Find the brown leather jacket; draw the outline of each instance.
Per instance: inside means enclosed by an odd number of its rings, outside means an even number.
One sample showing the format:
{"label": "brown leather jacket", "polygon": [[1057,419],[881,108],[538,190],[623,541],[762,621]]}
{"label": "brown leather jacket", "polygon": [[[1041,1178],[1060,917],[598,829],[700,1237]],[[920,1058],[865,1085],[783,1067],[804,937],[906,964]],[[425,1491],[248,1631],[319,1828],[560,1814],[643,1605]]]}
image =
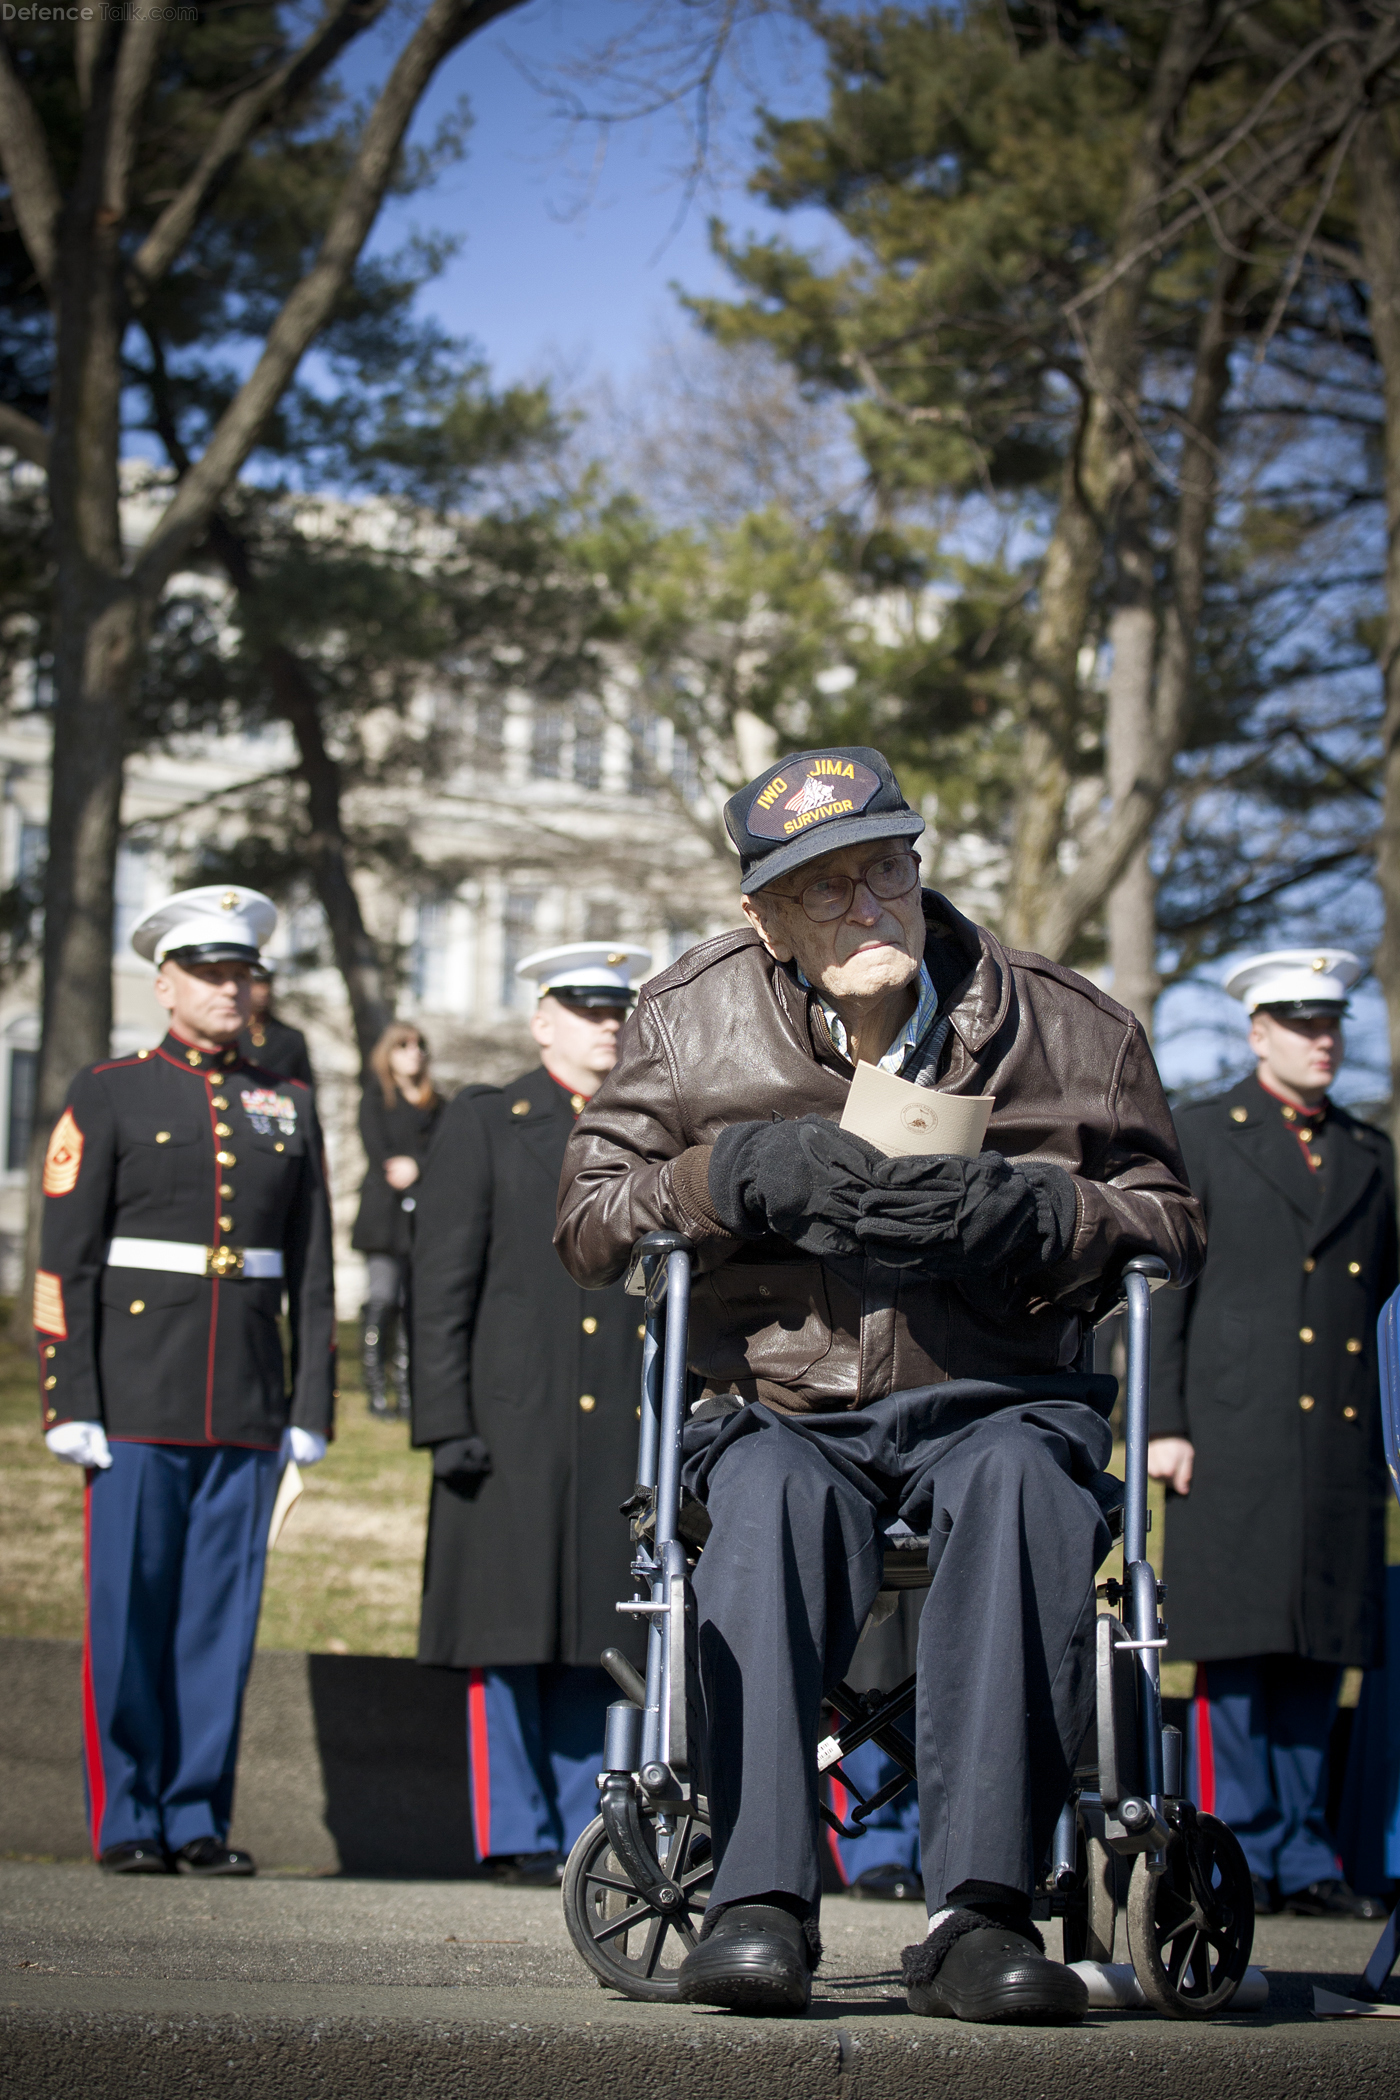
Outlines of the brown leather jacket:
{"label": "brown leather jacket", "polygon": [[869,1257],[817,1260],[777,1237],[741,1241],[727,1234],[708,1204],[709,1148],[730,1124],[813,1113],[839,1118],[854,1069],[834,1048],[819,1004],[747,929],[703,942],[646,984],[614,1068],[579,1119],[566,1149],[555,1242],[570,1273],[584,1286],[603,1286],[624,1274],[634,1242],[656,1228],[688,1233],[700,1250],[691,1312],[690,1361],[709,1386],[792,1411],[841,1409],[945,1378],[1050,1372],[1074,1362],[1085,1326],[1111,1307],[1121,1266],[1137,1253],[1163,1256],[1177,1285],[1195,1278],[1205,1249],[1201,1210],[1190,1192],[1156,1066],[1136,1018],[1078,975],[1031,954],[1007,950],[933,893],[924,893],[930,972],[953,1008],[938,1090],[997,1097],[986,1144],[1012,1158],[1033,1154],[1061,1165],[1075,1177],[1079,1215],[1071,1251],[1062,1263],[993,1294],[896,1271]]}

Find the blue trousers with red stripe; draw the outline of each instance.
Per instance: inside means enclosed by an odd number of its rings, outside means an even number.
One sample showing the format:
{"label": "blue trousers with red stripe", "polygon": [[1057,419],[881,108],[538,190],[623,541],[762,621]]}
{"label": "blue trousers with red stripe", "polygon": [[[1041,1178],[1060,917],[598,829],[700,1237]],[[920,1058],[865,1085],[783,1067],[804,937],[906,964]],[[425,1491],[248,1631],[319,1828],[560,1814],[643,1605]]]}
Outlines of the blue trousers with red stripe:
{"label": "blue trousers with red stripe", "polygon": [[[841,1838],[827,1825],[826,1838],[841,1882],[847,1887],[870,1868],[891,1866],[908,1870],[915,1879],[921,1878],[920,1849],[920,1816],[917,1787],[912,1779],[903,1792],[875,1812],[865,1825],[862,1837],[853,1840]],[[843,1769],[866,1800],[896,1776],[899,1768],[875,1743],[866,1743],[843,1759]],[[829,1782],[829,1805],[847,1823],[855,1803],[840,1781],[834,1778]]]}
{"label": "blue trousers with red stripe", "polygon": [[1328,1744],[1341,1682],[1340,1668],[1292,1656],[1270,1655],[1198,1664],[1188,1741],[1188,1787],[1198,1806],[1224,1820],[1237,1836],[1253,1873],[1276,1885],[1283,1896],[1341,1873],[1333,1837],[1327,1826]]}
{"label": "blue trousers with red stripe", "polygon": [[468,1740],[474,1835],[478,1858],[567,1851],[598,1812],[597,1775],[601,1767],[606,1706],[619,1695],[610,1677],[600,1668],[562,1665],[515,1665],[471,1669],[468,1673]]}
{"label": "blue trousers with red stripe", "polygon": [[175,1850],[203,1836],[225,1839],[230,1821],[243,1694],[252,1657],[262,1590],[267,1534],[280,1471],[276,1451],[113,1442],[111,1468],[89,1471],[86,1499],[87,1620],[83,1667],[85,1774],[94,1853],[130,1840],[154,1841]]}

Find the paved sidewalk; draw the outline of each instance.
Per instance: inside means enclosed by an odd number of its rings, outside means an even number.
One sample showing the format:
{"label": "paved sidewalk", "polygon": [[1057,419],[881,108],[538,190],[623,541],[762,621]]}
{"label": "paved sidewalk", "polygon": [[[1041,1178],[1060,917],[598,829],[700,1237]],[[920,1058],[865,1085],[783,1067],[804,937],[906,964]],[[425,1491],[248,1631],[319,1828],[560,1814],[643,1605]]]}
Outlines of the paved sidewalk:
{"label": "paved sidewalk", "polygon": [[1254,1958],[1270,1975],[1271,2003],[1262,2015],[1183,2024],[1144,2014],[1099,2014],[1081,2029],[1040,2033],[919,2020],[907,2013],[897,1982],[899,1950],[922,1922],[918,1908],[828,1899],[822,1923],[827,1949],[811,2014],[800,2022],[753,2022],[715,2012],[632,2005],[599,1988],[572,1952],[556,1896],[480,1884],[263,1877],[250,1882],[124,1881],[101,1876],[91,1867],[0,1863],[0,2074],[7,2100],[156,2100],[256,2095],[258,2100],[388,2100],[388,2095],[479,2100],[649,2100],[660,2094],[686,2100],[899,2100],[930,2091],[1021,2100],[1294,2100],[1352,2100],[1357,2091],[1400,2091],[1400,2021],[1316,2023],[1311,2016],[1312,1983],[1344,1992],[1372,1947],[1378,1927],[1260,1920]]}

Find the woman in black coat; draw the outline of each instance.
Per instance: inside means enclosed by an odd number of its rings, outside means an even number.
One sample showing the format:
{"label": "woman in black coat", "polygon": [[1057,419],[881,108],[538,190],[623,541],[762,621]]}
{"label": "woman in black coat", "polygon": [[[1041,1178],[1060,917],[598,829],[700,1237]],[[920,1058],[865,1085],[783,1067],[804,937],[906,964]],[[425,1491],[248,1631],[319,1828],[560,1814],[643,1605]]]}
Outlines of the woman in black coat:
{"label": "woman in black coat", "polygon": [[[412,1244],[412,1219],[423,1163],[443,1104],[429,1077],[429,1052],[423,1036],[410,1024],[395,1022],[384,1031],[370,1059],[372,1076],[361,1095],[360,1132],[368,1164],[351,1245],[367,1256],[368,1286],[363,1315],[362,1363],[371,1414],[408,1416],[408,1319],[403,1314]],[[390,1401],[387,1379],[391,1360],[396,1398]]]}

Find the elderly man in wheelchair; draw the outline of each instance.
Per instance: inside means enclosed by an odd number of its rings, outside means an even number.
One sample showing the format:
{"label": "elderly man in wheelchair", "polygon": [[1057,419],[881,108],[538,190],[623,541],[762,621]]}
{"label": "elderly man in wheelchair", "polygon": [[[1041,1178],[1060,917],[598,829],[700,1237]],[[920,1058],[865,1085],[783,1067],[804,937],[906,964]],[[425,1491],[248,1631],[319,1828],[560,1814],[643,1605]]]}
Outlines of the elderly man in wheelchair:
{"label": "elderly man in wheelchair", "polygon": [[[711,1827],[713,1883],[670,1994],[757,2015],[801,2012],[819,1956],[819,1751],[824,1700],[860,1718],[841,1682],[882,1583],[891,1536],[914,1539],[927,1581],[912,1705],[929,1935],[904,1958],[912,2010],[972,2020],[1072,2022],[1088,2002],[1081,1977],[1045,1956],[1031,1913],[1098,1709],[1147,1661],[1156,1695],[1157,1600],[1137,1517],[1138,1618],[1095,1647],[1095,1576],[1111,1545],[1104,1484],[1114,1383],[1076,1367],[1091,1324],[1114,1306],[1129,1265],[1182,1285],[1198,1271],[1204,1239],[1151,1053],[1135,1018],[1070,970],[1005,947],[919,883],[918,818],[879,752],[854,747],[791,755],[731,798],[725,819],[740,856],[745,929],[703,942],[647,984],[616,1065],[573,1133],[561,1183],[557,1248],[579,1282],[600,1287],[626,1273],[636,1244],[656,1232],[652,1306],[667,1275],[690,1286],[683,1520],[700,1709],[698,1766]],[[981,1154],[890,1156],[838,1124],[859,1060],[942,1096],[995,1098]],[[1134,1751],[1149,1794],[1098,1805],[1096,1829],[1166,1864],[1159,1710],[1156,1741]],[[665,1900],[682,1903],[699,1854],[672,1854]],[[600,1916],[629,1900],[627,1878],[598,1872]],[[656,1806],[665,1810],[664,1766],[651,1764]],[[655,1540],[679,1554],[666,1517]]]}

